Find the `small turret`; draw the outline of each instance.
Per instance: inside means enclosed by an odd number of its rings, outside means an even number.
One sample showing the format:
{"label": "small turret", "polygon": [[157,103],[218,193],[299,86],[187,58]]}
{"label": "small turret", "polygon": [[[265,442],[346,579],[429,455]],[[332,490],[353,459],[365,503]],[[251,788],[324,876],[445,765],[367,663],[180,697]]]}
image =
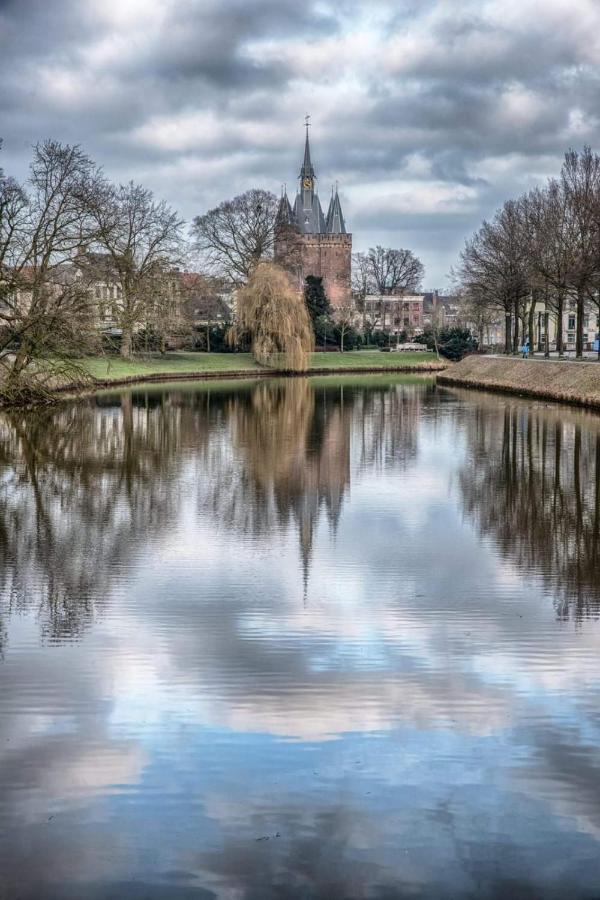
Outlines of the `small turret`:
{"label": "small turret", "polygon": [[347,234],[337,187],[337,184],[332,191],[332,195],[326,219],[326,232],[330,234]]}
{"label": "small turret", "polygon": [[287,191],[284,189],[279,204],[276,219],[276,227],[287,227],[296,225],[293,211],[287,195]]}

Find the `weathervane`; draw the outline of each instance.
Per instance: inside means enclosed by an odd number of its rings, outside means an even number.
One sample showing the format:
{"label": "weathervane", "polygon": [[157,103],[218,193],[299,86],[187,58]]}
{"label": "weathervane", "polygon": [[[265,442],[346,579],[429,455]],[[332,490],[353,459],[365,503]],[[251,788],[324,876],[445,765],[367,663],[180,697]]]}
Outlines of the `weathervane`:
{"label": "weathervane", "polygon": [[305,126],[308,132],[308,128],[311,126],[310,119],[311,117],[308,113],[305,117]]}

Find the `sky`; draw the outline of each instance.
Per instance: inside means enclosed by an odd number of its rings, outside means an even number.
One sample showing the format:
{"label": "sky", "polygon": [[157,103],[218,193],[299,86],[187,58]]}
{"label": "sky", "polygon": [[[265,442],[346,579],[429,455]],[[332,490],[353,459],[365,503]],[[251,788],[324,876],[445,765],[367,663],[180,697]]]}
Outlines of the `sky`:
{"label": "sky", "polygon": [[396,0],[319,2],[314,0],[23,0],[0,0],[0,164],[9,174],[25,177],[32,143],[48,137],[82,145],[115,181],[139,180],[175,207],[186,220],[251,187],[294,192],[302,155],[304,116],[311,114],[311,139],[320,192],[326,203],[333,182],[338,181],[348,229],[352,231],[355,250],[378,244],[411,248],[426,265],[425,288],[444,288],[466,237],[506,199],[558,172],[565,150],[588,143],[599,150],[600,4],[593,0],[450,0]]}

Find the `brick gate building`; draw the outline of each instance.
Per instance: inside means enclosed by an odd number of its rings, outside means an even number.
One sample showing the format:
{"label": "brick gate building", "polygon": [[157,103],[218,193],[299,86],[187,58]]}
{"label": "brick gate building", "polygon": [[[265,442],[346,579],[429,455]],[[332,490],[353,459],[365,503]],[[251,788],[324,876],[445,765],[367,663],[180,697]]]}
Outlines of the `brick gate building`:
{"label": "brick gate building", "polygon": [[275,246],[275,261],[289,269],[297,279],[299,288],[303,287],[305,278],[310,275],[322,277],[326,293],[334,310],[352,306],[351,283],[351,269],[352,235],[347,232],[337,188],[333,189],[327,215],[323,214],[316,186],[316,175],[311,159],[307,124],[303,165],[300,169],[298,191],[292,208],[285,190],[279,205],[276,223]]}

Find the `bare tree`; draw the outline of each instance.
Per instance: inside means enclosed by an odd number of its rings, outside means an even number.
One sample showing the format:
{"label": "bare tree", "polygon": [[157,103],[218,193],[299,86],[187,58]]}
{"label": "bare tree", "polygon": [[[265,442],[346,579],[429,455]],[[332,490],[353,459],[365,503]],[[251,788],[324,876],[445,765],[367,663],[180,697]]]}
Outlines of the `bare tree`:
{"label": "bare tree", "polygon": [[209,353],[211,349],[211,328],[218,323],[231,322],[231,308],[224,298],[225,286],[221,280],[198,272],[188,272],[181,275],[182,318],[188,334],[196,334],[199,327],[204,327],[206,349]]}
{"label": "bare tree", "polygon": [[561,185],[565,195],[569,236],[569,244],[571,251],[569,258],[568,280],[576,298],[577,317],[576,326],[576,357],[583,357],[583,331],[586,299],[590,297],[597,281],[599,268],[598,249],[598,230],[600,199],[600,157],[591,151],[590,147],[586,146],[581,153],[570,149],[567,153],[561,171]]}
{"label": "bare tree", "polygon": [[[484,347],[489,340],[490,330],[501,324],[501,308],[497,303],[490,304],[485,296],[473,289],[472,285],[459,284],[457,297],[458,303],[458,323],[470,329],[476,333],[480,350]],[[432,323],[437,322],[438,334],[443,324],[443,312],[440,316],[441,309],[437,315],[432,315]]]}
{"label": "bare tree", "polygon": [[0,362],[4,372],[4,394],[15,399],[25,399],[33,393],[43,391],[45,382],[74,371],[75,365],[65,359],[77,349],[81,352],[95,336],[88,286],[72,264],[73,257],[94,235],[94,224],[89,214],[89,199],[96,191],[101,179],[100,173],[89,158],[79,147],[47,141],[35,146],[28,184],[23,188],[10,178],[0,178]]}
{"label": "bare tree", "polygon": [[0,168],[0,305],[4,306],[17,288],[20,266],[24,265],[24,232],[27,220],[28,198],[23,188],[12,178],[4,176],[3,172]]}
{"label": "bare tree", "polygon": [[366,265],[366,282],[373,292],[382,295],[398,294],[418,290],[424,273],[424,268],[420,260],[410,250],[378,247],[368,249]]}
{"label": "bare tree", "polygon": [[346,306],[336,307],[334,317],[337,333],[338,331],[340,342],[340,351],[344,353],[344,344],[346,336],[355,326],[357,321],[357,310],[351,304]]}
{"label": "bare tree", "polygon": [[505,350],[509,353],[518,349],[519,333],[519,322],[523,320],[525,305],[530,293],[529,274],[521,213],[516,201],[507,201],[491,222],[485,222],[476,234],[468,240],[462,253],[458,274],[462,287],[472,298],[477,296],[479,304],[502,309],[505,315],[506,325]]}
{"label": "bare tree", "polygon": [[375,292],[375,284],[372,273],[370,260],[368,254],[364,252],[356,252],[352,254],[352,265],[351,278],[352,290],[355,297],[359,301],[363,300],[367,294]]}
{"label": "bare tree", "polygon": [[[522,199],[521,203],[527,235],[528,253],[534,281],[539,284],[546,308],[552,311],[556,320],[556,349],[561,357],[564,351],[563,321],[564,305],[569,289],[569,274],[572,268],[573,250],[573,233],[569,223],[568,206],[561,183],[551,179],[545,188],[533,190]],[[548,338],[548,322],[546,322],[546,338]]]}
{"label": "bare tree", "polygon": [[251,189],[245,193],[228,200],[194,220],[193,229],[197,249],[201,255],[204,269],[213,275],[225,278],[231,283],[238,285],[246,283],[252,271],[260,261],[271,259],[273,255],[278,201],[274,194],[260,189]]}
{"label": "bare tree", "polygon": [[140,185],[131,182],[126,185],[114,186],[106,184],[93,198],[92,211],[97,232],[96,243],[99,249],[108,256],[108,262],[121,288],[113,303],[113,317],[122,334],[121,354],[125,359],[131,356],[134,330],[149,322],[168,319],[175,311],[173,307],[177,300],[174,284],[173,268],[180,262],[183,253],[182,222],[176,212],[163,201],[155,201],[152,192]]}

